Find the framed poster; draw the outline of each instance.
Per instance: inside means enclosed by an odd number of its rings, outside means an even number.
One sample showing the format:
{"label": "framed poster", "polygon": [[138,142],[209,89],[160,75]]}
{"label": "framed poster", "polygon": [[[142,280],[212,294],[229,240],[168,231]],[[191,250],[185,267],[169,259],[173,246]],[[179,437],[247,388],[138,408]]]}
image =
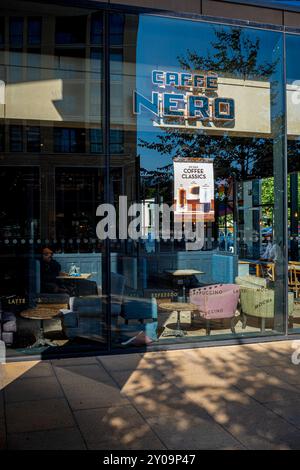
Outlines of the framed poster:
{"label": "framed poster", "polygon": [[202,222],[214,221],[214,178],[213,163],[210,159],[196,158],[188,158],[176,157],[173,159],[174,171],[174,222],[186,221],[195,222],[203,221]]}

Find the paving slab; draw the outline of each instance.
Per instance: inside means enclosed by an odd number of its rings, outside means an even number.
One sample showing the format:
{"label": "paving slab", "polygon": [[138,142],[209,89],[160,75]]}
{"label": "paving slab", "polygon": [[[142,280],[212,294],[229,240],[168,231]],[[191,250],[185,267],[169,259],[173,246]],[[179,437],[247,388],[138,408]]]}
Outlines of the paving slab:
{"label": "paving slab", "polygon": [[277,377],[270,375],[263,370],[257,372],[257,373],[247,377],[238,377],[234,386],[236,387],[256,400],[261,403],[265,403],[282,400],[291,401],[300,399],[300,390],[293,385],[289,384]]}
{"label": "paving slab", "polygon": [[225,430],[211,419],[196,418],[192,419],[183,419],[182,415],[178,420],[173,416],[162,415],[158,417],[148,418],[147,422],[166,446],[169,450],[200,450],[202,449],[215,450],[243,449],[245,447],[234,438]]}
{"label": "paving slab", "polygon": [[242,406],[235,404],[233,408],[228,407],[227,410],[229,417],[227,424],[222,424],[225,428],[248,448],[254,450],[291,450],[300,448],[300,433],[296,428],[266,409],[265,407],[258,404],[255,406],[252,402],[251,406],[246,409]]}
{"label": "paving slab", "polygon": [[300,448],[299,433],[297,429],[286,421],[249,396],[235,389],[217,392],[208,390],[206,394],[188,393],[188,396],[200,405],[209,413],[211,417],[247,448],[252,449],[268,449],[272,450],[281,449],[289,449]]}
{"label": "paving slab", "polygon": [[164,448],[162,444],[146,422],[132,405],[117,407],[112,407],[94,410],[82,410],[74,412],[76,420],[89,449],[110,449],[111,444],[115,449],[159,449]]}
{"label": "paving slab", "polygon": [[90,356],[92,357],[80,357],[55,359],[51,360],[51,364],[55,366],[61,366],[61,367],[65,366],[80,365],[97,364],[98,362],[96,357],[94,356]]}
{"label": "paving slab", "polygon": [[42,361],[34,365],[23,373],[19,378],[20,379],[26,379],[47,377],[52,376],[54,375],[53,370],[53,369],[50,362],[46,362],[46,361],[42,362]]}
{"label": "paving slab", "polygon": [[46,399],[63,397],[63,392],[55,376],[46,377],[46,376],[42,378],[19,379],[9,384],[4,390],[6,403],[20,402],[29,401],[41,400]]}
{"label": "paving slab", "polygon": [[29,375],[27,374],[34,374],[34,369],[39,365],[40,361],[26,361],[22,362],[19,362],[3,364],[0,364],[0,389],[2,389],[15,380]]}
{"label": "paving slab", "polygon": [[99,363],[98,364],[85,365],[64,367],[55,366],[55,371],[67,399],[70,405],[73,410],[106,407],[114,405],[124,405],[128,403],[127,399],[115,382]]}
{"label": "paving slab", "polygon": [[[292,400],[294,401],[285,400],[266,403],[266,407],[274,413],[283,418],[291,424],[297,427],[299,431],[296,432],[300,439],[300,399],[298,400]],[[299,442],[299,449],[300,447],[300,440]]]}
{"label": "paving slab", "polygon": [[268,375],[276,378],[282,381],[290,384],[295,386],[299,388],[300,386],[300,365],[296,365],[290,364],[288,366],[284,365],[271,366],[267,366],[263,367],[263,371],[264,369]]}
{"label": "paving slab", "polygon": [[166,381],[162,373],[157,370],[143,369],[144,370],[126,371],[112,371],[111,375],[122,391],[126,394],[134,394],[144,392],[153,392],[153,394],[156,389],[156,394],[159,392],[158,388],[160,387],[164,388]]}
{"label": "paving slab", "polygon": [[294,350],[291,341],[178,350],[105,356],[0,364],[0,448],[21,449],[102,449],[106,450],[147,449],[300,449],[300,365],[292,365],[291,356]]}
{"label": "paving slab", "polygon": [[75,426],[71,428],[57,429],[24,433],[8,434],[7,443],[7,448],[10,450],[85,450],[86,446],[80,432]]}
{"label": "paving slab", "polygon": [[100,356],[96,359],[103,365],[106,370],[111,371],[120,371],[133,370],[144,367],[140,363],[144,360],[140,354],[127,354],[125,355],[104,356]]}
{"label": "paving slab", "polygon": [[6,417],[7,433],[15,433],[35,431],[54,429],[59,428],[74,427],[75,423],[67,401],[61,398],[56,399],[42,400],[28,402],[6,403]]}
{"label": "paving slab", "polygon": [[98,363],[92,364],[83,364],[68,366],[54,366],[54,371],[60,383],[64,385],[77,386],[81,384],[86,385],[88,381],[105,382],[110,382],[111,378],[110,374],[104,369],[102,365]]}

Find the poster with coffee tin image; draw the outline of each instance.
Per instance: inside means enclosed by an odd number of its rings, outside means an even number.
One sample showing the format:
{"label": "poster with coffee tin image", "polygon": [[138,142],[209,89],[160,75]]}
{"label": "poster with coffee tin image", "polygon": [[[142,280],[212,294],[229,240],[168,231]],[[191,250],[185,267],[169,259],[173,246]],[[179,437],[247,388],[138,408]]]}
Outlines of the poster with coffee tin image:
{"label": "poster with coffee tin image", "polygon": [[173,159],[174,171],[174,218],[175,222],[188,221],[194,222],[203,221],[203,222],[214,221],[214,176],[213,163],[210,159],[196,158],[188,158],[176,157]]}

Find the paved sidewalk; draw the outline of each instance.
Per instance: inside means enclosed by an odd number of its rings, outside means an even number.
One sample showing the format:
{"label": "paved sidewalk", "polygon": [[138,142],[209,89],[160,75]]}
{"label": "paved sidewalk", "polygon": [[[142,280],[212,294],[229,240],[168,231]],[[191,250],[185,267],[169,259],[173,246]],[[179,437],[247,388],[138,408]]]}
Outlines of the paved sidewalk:
{"label": "paved sidewalk", "polygon": [[0,365],[0,448],[17,449],[135,449],[300,449],[300,366],[292,365],[291,356],[293,350],[291,341],[269,343],[116,356],[58,360],[41,362],[28,362]]}

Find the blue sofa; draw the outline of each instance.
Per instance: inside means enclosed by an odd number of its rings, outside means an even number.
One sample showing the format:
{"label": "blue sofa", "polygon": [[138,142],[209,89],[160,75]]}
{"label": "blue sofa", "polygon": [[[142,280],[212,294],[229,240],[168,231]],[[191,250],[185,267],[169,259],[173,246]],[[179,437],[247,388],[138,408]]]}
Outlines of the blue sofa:
{"label": "blue sofa", "polygon": [[[65,335],[69,338],[73,338],[81,336],[89,337],[94,336],[104,338],[105,325],[106,323],[105,319],[104,296],[92,295],[91,296],[77,297],[71,297],[69,301],[69,309],[62,309],[62,328]],[[111,273],[111,308],[112,316],[114,321],[120,315],[123,299],[125,281],[124,276],[116,273]]]}
{"label": "blue sofa", "polygon": [[119,325],[120,337],[121,341],[127,340],[143,331],[147,337],[155,341],[157,340],[157,332],[158,324],[157,320],[158,316],[158,311],[156,299],[152,298],[147,299],[135,297],[125,299],[120,316],[124,318],[124,323]]}

